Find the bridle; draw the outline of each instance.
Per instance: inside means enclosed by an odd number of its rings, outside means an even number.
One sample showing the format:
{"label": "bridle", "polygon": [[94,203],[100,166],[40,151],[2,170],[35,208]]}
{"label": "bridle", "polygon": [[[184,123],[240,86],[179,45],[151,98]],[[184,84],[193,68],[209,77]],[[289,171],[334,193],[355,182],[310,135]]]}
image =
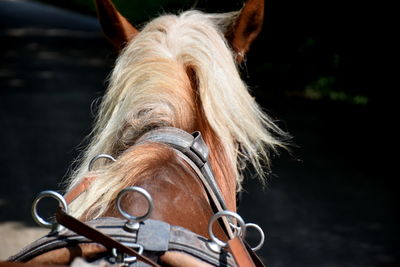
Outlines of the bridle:
{"label": "bridle", "polygon": [[[160,255],[173,252],[185,253],[199,260],[215,266],[264,266],[249,246],[242,241],[245,235],[246,225],[241,217],[237,214],[227,210],[224,199],[208,162],[209,150],[202,137],[200,132],[188,133],[180,129],[169,127],[161,127],[147,132],[136,141],[135,146],[150,142],[165,144],[173,148],[177,154],[183,161],[198,177],[205,189],[214,213],[209,222],[208,230],[211,240],[196,234],[187,229],[156,220],[149,219],[153,205],[151,196],[141,187],[129,187],[121,191],[117,199],[117,207],[120,212],[127,220],[116,218],[103,218],[82,222],[67,214],[67,205],[88,189],[95,177],[88,177],[72,189],[63,197],[57,193],[46,192],[35,199],[33,207],[34,219],[44,221],[37,215],[36,204],[42,198],[49,195],[59,200],[65,207],[59,207],[56,213],[57,224],[53,226],[53,230],[50,234],[35,242],[8,260],[25,262],[53,250],[76,244],[101,244],[103,249],[97,247],[96,254],[87,256],[87,258],[101,254],[111,263],[122,263],[133,266],[137,262],[143,262],[151,266],[160,266],[156,263]],[[123,194],[132,191],[142,194],[148,202],[149,208],[145,215],[138,217],[133,216],[125,212],[119,204]],[[228,237],[229,242],[224,242],[215,237],[212,226],[217,220]],[[65,229],[55,228],[56,225],[64,225]],[[262,238],[262,243],[264,237],[261,229],[257,226]],[[113,160],[111,156],[102,156],[94,158],[106,157]],[[250,228],[253,224],[248,224]]]}

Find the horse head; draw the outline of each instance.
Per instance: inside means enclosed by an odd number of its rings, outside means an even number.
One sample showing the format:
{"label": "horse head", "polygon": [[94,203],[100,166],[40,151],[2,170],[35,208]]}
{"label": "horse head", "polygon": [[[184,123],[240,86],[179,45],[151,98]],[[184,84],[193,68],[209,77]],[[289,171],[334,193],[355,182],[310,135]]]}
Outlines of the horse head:
{"label": "horse head", "polygon": [[[96,175],[96,179],[88,191],[70,204],[72,214],[81,218],[90,219],[106,215],[117,215],[113,205],[116,195],[122,188],[133,184],[142,186],[154,194],[156,207],[153,217],[186,227],[198,233],[207,235],[204,226],[211,211],[204,197],[205,193],[196,180],[188,177],[194,176],[182,164],[170,148],[152,143],[134,146],[137,140],[146,132],[157,127],[174,127],[189,132],[200,131],[210,150],[209,161],[228,209],[236,211],[235,194],[241,187],[242,178],[240,170],[244,162],[250,162],[259,174],[264,175],[261,166],[263,161],[268,164],[268,151],[282,145],[276,136],[284,134],[261,109],[250,95],[238,72],[238,65],[263,26],[264,0],[248,0],[240,11],[221,14],[207,14],[197,11],[188,11],[178,15],[166,15],[155,19],[139,30],[127,21],[109,0],[96,0],[98,15],[104,34],[120,53],[109,81],[109,86],[102,102],[90,145],[83,155],[81,164],[70,178],[69,189],[86,177]],[[92,157],[105,152],[118,158],[115,163],[104,162],[94,171],[88,172],[88,165]],[[130,209],[141,212],[141,201],[129,199]],[[189,215],[196,209],[198,216]]]}

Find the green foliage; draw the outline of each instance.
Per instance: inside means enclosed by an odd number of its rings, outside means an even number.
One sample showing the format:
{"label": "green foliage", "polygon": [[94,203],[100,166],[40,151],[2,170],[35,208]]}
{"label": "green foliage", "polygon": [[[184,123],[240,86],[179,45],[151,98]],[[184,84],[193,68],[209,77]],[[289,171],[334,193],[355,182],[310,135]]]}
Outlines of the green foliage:
{"label": "green foliage", "polygon": [[362,105],[366,105],[369,101],[368,97],[361,95],[351,95],[343,91],[337,90],[335,88],[336,78],[333,76],[320,76],[317,80],[306,86],[304,93],[305,97],[316,100],[321,100],[319,99],[327,98],[333,101],[347,102],[353,104]]}

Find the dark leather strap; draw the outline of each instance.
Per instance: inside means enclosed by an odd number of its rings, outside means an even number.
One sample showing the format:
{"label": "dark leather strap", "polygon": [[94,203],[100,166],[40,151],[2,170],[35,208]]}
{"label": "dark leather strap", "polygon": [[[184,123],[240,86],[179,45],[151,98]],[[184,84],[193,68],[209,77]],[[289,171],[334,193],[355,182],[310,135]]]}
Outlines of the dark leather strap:
{"label": "dark leather strap", "polygon": [[111,237],[108,236],[95,229],[84,223],[65,213],[63,209],[59,207],[56,213],[56,218],[58,223],[77,233],[90,239],[110,249],[116,248],[117,251],[129,254],[129,255],[137,257],[137,259],[150,265],[154,267],[162,267],[156,263],[152,260],[138,253],[134,250],[124,245]]}

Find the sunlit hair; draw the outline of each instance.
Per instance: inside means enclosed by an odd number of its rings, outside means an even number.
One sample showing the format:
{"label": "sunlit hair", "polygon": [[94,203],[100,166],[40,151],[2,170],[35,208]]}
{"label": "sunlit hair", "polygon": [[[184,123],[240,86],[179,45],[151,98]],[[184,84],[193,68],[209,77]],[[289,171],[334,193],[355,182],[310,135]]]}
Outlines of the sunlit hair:
{"label": "sunlit hair", "polygon": [[[178,16],[168,15],[160,17],[150,22],[122,51],[110,76],[109,87],[102,101],[90,144],[84,154],[79,167],[73,174],[69,181],[69,188],[73,187],[84,177],[89,175],[87,170],[89,162],[96,155],[106,153],[117,157],[132,145],[139,136],[153,127],[170,126],[190,131],[196,130],[196,111],[201,109],[206,120],[215,134],[222,144],[227,158],[236,167],[233,171],[236,181],[236,190],[241,188],[241,167],[250,162],[260,177],[264,177],[262,165],[269,166],[269,151],[283,145],[277,137],[286,136],[260,108],[248,91],[238,72],[235,57],[224,38],[223,31],[237,16],[237,12],[222,14],[206,14],[196,11],[187,11]],[[93,186],[83,197],[86,201],[76,201],[69,206],[73,215],[80,216],[89,209],[96,210],[96,217],[106,210],[104,194],[113,195],[121,189],[116,182],[122,174],[114,173],[101,176],[94,182],[102,186]],[[113,171],[117,171],[102,162],[98,168]],[[188,75],[188,68],[194,73],[196,88]],[[218,150],[211,153],[220,153]]]}

